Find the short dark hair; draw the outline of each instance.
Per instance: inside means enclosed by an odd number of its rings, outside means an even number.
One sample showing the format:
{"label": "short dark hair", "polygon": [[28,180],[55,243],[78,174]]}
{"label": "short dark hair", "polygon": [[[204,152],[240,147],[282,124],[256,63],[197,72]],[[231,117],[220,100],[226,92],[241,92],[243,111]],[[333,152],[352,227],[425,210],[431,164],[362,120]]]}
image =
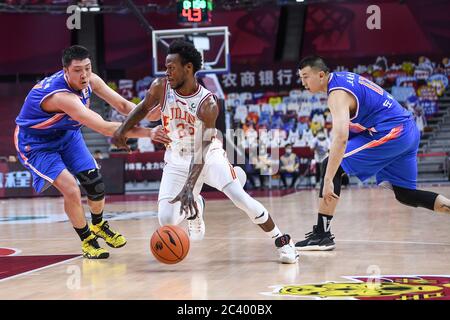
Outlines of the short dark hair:
{"label": "short dark hair", "polygon": [[87,48],[84,47],[79,45],[74,45],[72,46],[64,49],[62,53],[62,63],[63,67],[67,67],[71,64],[72,60],[83,60],[87,58],[90,58],[90,54]]}
{"label": "short dark hair", "polygon": [[193,64],[193,71],[194,75],[202,66],[202,57],[199,51],[195,47],[192,43],[182,40],[175,40],[170,44],[168,54],[180,54],[182,66],[190,62]]}
{"label": "short dark hair", "polygon": [[285,148],[292,147],[292,144],[289,143],[285,145]]}
{"label": "short dark hair", "polygon": [[300,61],[298,68],[300,70],[308,66],[312,68],[317,69],[320,71],[329,72],[329,69],[325,62],[321,57],[317,56],[307,56]]}

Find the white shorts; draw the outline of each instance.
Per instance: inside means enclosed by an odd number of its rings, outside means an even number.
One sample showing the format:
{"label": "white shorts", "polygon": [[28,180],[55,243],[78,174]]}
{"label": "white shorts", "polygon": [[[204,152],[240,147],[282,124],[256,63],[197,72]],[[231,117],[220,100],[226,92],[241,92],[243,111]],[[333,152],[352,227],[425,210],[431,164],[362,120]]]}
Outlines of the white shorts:
{"label": "white shorts", "polygon": [[[205,164],[193,190],[195,199],[200,193],[204,183],[221,191],[227,185],[237,178],[236,172],[230,163],[223,148],[212,145],[206,156]],[[191,157],[182,157],[172,150],[167,150],[165,156],[166,165],[164,166],[162,178],[159,192],[158,201],[169,198],[172,199],[176,197],[182,189],[186,182],[188,176]]]}

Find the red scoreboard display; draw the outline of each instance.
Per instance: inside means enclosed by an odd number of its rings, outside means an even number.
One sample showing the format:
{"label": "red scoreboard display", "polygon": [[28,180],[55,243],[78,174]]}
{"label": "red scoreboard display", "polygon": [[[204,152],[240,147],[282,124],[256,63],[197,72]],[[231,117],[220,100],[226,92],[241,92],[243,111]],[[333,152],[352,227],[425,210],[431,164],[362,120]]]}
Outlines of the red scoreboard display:
{"label": "red scoreboard display", "polygon": [[211,14],[213,7],[212,0],[177,0],[178,23],[183,25],[202,24],[207,24],[211,22]]}

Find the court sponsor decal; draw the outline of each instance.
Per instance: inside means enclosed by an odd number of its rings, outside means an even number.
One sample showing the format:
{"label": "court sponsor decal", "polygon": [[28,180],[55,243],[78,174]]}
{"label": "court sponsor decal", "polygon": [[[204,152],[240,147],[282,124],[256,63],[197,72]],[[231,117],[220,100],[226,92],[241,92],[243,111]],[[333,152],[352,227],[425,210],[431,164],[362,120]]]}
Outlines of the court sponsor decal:
{"label": "court sponsor decal", "polygon": [[[0,216],[0,225],[9,224],[37,224],[46,223],[65,222],[70,221],[65,213],[51,214],[22,215],[20,214],[14,213],[12,214],[7,214]],[[130,211],[122,211],[120,212],[105,212],[103,216],[106,220],[112,221],[127,220],[140,220],[148,218],[152,218],[157,217],[157,211],[144,211],[140,212]],[[85,216],[90,220],[90,215]]]}
{"label": "court sponsor decal", "polygon": [[273,286],[272,292],[262,292],[263,295],[278,296],[283,296],[318,299],[340,299],[363,300],[450,300],[450,275],[382,275],[378,277],[358,276],[349,276],[341,277],[349,280],[344,282],[328,282],[298,285],[281,285]]}

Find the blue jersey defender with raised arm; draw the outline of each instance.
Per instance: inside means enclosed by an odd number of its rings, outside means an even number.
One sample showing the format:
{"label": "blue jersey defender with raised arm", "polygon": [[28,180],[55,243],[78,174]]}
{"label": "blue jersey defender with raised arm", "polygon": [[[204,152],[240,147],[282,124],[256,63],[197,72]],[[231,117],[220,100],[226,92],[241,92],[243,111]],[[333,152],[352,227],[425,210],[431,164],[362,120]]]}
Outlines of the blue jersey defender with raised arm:
{"label": "blue jersey defender with raised arm", "polygon": [[[95,93],[121,113],[128,114],[135,106],[108,87],[102,79],[92,72],[89,51],[81,46],[74,46],[64,49],[62,59],[64,69],[44,79],[34,86],[27,96],[16,120],[14,140],[20,162],[31,172],[33,179],[33,186],[37,192],[41,192],[51,185],[55,186],[64,196],[64,208],[72,224],[82,241],[82,252],[84,257],[92,259],[103,259],[108,257],[109,253],[98,245],[97,237],[103,238],[109,246],[116,248],[126,245],[126,239],[118,232],[111,229],[107,221],[102,218],[105,199],[105,187],[97,164],[84,142],[80,128],[84,125],[104,135],[111,136],[121,124],[116,122],[107,122],[98,114],[89,109],[91,94]],[[81,201],[81,194],[75,176],[86,191],[93,224],[88,226]],[[128,137],[153,137],[153,130],[135,127],[129,132]]]}
{"label": "blue jersey defender with raised arm", "polygon": [[412,114],[404,108],[385,90],[371,81],[357,74],[349,72],[330,72],[322,57],[311,56],[303,59],[300,63],[298,72],[304,86],[312,93],[325,92],[328,96],[328,104],[332,117],[332,142],[328,158],[323,162],[319,201],[319,210],[317,222],[312,231],[306,235],[306,239],[296,243],[297,250],[331,250],[335,248],[334,237],[331,233],[331,221],[340,195],[342,174],[346,173],[364,180],[375,175],[377,183],[393,190],[395,197],[400,203],[414,207],[423,207],[434,211],[450,213],[450,199],[436,193],[417,189],[417,157],[420,135]]}
{"label": "blue jersey defender with raised arm", "polygon": [[63,170],[67,168],[74,176],[83,171],[99,168],[83,140],[80,129],[82,125],[64,112],[48,113],[41,108],[41,104],[48,98],[57,93],[65,92],[75,94],[85,107],[89,109],[90,98],[92,91],[90,85],[86,88],[79,91],[72,89],[67,82],[62,70],[44,79],[34,86],[27,96],[20,112],[16,119],[15,142],[20,161],[31,171],[33,178],[33,186],[37,192],[42,192],[51,185]]}

